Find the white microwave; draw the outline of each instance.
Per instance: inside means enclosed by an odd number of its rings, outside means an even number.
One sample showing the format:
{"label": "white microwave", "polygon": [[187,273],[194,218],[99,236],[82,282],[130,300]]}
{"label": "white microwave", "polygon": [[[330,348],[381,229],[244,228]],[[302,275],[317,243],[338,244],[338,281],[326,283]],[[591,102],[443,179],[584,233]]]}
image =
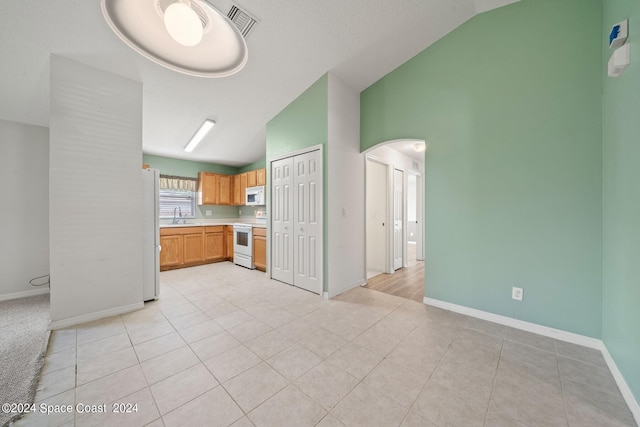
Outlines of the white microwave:
{"label": "white microwave", "polygon": [[250,187],[246,188],[245,205],[250,206],[260,206],[265,205],[265,186],[257,186],[255,187]]}

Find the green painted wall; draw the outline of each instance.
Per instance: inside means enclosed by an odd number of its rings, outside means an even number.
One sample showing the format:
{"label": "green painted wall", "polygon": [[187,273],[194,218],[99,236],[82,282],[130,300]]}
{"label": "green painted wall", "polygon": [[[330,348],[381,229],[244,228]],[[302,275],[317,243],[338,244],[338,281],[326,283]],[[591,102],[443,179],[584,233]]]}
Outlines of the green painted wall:
{"label": "green painted wall", "polygon": [[[325,221],[323,233],[323,257],[324,261],[323,276],[323,290],[327,292],[327,267],[328,229],[326,223],[327,215],[327,156],[328,126],[328,74],[325,74],[276,116],[267,123],[266,158],[266,164],[275,157],[308,147],[316,145],[323,144],[323,185],[324,189],[323,200],[323,214]],[[267,181],[270,182],[270,170],[267,166]]]}
{"label": "green painted wall", "polygon": [[[605,0],[602,38],[600,46],[604,46],[602,68],[604,77],[603,128],[604,141],[603,206],[603,340],[635,396],[636,400],[640,400],[640,288],[638,280],[640,273],[640,202],[638,186],[640,182],[640,146],[639,142],[640,128],[640,70],[638,60],[640,56],[640,5],[639,1],[617,0]],[[607,77],[607,62],[611,53],[606,44],[611,26],[627,18],[629,19],[629,38],[627,42],[631,45],[631,64],[623,76],[616,79]]]}
{"label": "green painted wall", "polygon": [[202,171],[216,173],[233,175],[239,173],[239,168],[223,165],[179,159],[147,154],[143,154],[143,164],[149,164],[152,168],[159,169],[161,174],[189,177],[197,177],[198,172]]}
{"label": "green painted wall", "polygon": [[[426,296],[593,337],[601,337],[602,320],[602,106],[601,49],[602,8],[601,0],[523,0],[517,3],[478,15],[364,91],[361,96],[361,150],[395,138],[422,138],[430,142],[425,161]],[[524,302],[511,300],[511,286],[524,287]]]}
{"label": "green painted wall", "polygon": [[[171,158],[147,154],[143,154],[142,164],[148,164],[152,168],[159,170],[161,174],[189,177],[197,177],[198,172],[202,171],[232,175],[238,173],[238,168],[229,166]],[[239,212],[237,207],[229,206],[222,206],[206,205],[206,206],[196,206],[196,219],[203,219],[235,218],[239,216]],[[206,215],[206,211],[211,211],[211,215]]]}
{"label": "green painted wall", "polygon": [[249,171],[258,169],[265,168],[266,163],[266,159],[264,158],[248,165],[238,168],[238,173],[241,173]]}

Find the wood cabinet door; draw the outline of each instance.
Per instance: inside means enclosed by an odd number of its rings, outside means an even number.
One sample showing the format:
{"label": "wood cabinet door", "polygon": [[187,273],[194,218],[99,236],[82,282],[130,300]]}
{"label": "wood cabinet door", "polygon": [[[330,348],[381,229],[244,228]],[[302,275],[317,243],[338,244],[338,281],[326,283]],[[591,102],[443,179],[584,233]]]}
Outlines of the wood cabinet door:
{"label": "wood cabinet door", "polygon": [[201,230],[198,234],[186,234],[183,236],[184,240],[183,260],[185,264],[203,261],[204,258],[203,253],[203,234]]}
{"label": "wood cabinet door", "polygon": [[161,247],[160,256],[160,268],[173,267],[181,265],[183,264],[182,257],[183,249],[182,251],[183,236],[179,235],[173,235],[169,236],[160,236],[160,243]]}
{"label": "wood cabinet door", "polygon": [[246,173],[242,173],[239,178],[240,182],[240,195],[241,201],[239,205],[244,206],[246,202],[246,191],[248,179],[248,174]]}
{"label": "wood cabinet door", "polygon": [[226,238],[225,239],[225,245],[226,259],[233,261],[234,255],[234,231],[233,226],[225,226],[226,229],[225,234]]}
{"label": "wood cabinet door", "polygon": [[221,231],[217,232],[205,232],[205,260],[210,261],[219,261],[224,260],[225,256],[224,249],[224,233]]}
{"label": "wood cabinet door", "polygon": [[232,205],[232,177],[228,175],[218,175],[218,191],[217,204],[222,205]]}
{"label": "wood cabinet door", "polygon": [[257,181],[257,174],[256,170],[252,170],[247,172],[247,187],[253,187],[257,185],[256,183]]}
{"label": "wood cabinet door", "polygon": [[253,227],[253,259],[255,268],[262,271],[266,271],[266,228]]}
{"label": "wood cabinet door", "polygon": [[264,168],[256,170],[256,185],[261,186],[267,185],[266,184],[266,170],[267,169]]}
{"label": "wood cabinet door", "polygon": [[241,197],[240,188],[240,175],[238,174],[239,175],[234,175],[232,178],[233,194],[233,205],[235,206],[239,206],[243,204],[243,198]]}
{"label": "wood cabinet door", "polygon": [[238,192],[237,185],[238,187],[236,175],[231,175],[229,176],[230,180],[230,205],[235,206],[237,201],[237,197],[236,193]]}
{"label": "wood cabinet door", "polygon": [[199,204],[216,204],[216,199],[218,191],[217,189],[218,185],[218,178],[217,174],[203,172],[198,173],[198,200]]}

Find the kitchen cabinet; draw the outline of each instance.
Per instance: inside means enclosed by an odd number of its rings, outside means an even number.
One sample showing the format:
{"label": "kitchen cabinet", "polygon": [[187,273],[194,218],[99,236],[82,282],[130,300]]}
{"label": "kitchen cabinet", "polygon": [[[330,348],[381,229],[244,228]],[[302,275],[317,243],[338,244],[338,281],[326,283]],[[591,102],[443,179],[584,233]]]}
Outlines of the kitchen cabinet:
{"label": "kitchen cabinet", "polygon": [[198,175],[198,205],[215,204],[216,200],[218,191],[218,175],[216,174],[204,172],[200,172]]}
{"label": "kitchen cabinet", "polygon": [[225,237],[226,235],[225,241],[226,259],[233,262],[234,254],[234,230],[233,226],[227,225],[225,228]]}
{"label": "kitchen cabinet", "polygon": [[262,186],[266,185],[266,170],[267,169],[264,168],[256,170],[256,185],[258,186]]}
{"label": "kitchen cabinet", "polygon": [[224,225],[217,226],[170,227],[160,228],[160,243],[161,247],[160,256],[160,271],[193,266],[225,260]]}
{"label": "kitchen cabinet", "polygon": [[247,173],[244,173],[236,175],[236,180],[237,190],[234,189],[234,204],[237,206],[245,206],[245,197],[247,185]]}
{"label": "kitchen cabinet", "polygon": [[232,203],[233,188],[232,185],[232,177],[229,175],[218,175],[218,195],[216,204],[221,205],[231,205]]}
{"label": "kitchen cabinet", "polygon": [[198,175],[198,205],[220,205],[245,206],[245,196],[247,187],[266,185],[266,169],[262,168],[235,175],[226,175],[207,172],[200,172]]}
{"label": "kitchen cabinet", "polygon": [[[184,264],[192,264],[201,262],[203,259],[203,239],[202,230],[198,230],[196,229],[200,227],[196,227],[195,226],[196,230],[191,230],[192,232],[188,234],[183,234],[183,260]],[[193,227],[188,227],[190,229]]]}
{"label": "kitchen cabinet", "polygon": [[198,205],[231,205],[233,192],[232,177],[229,175],[225,175],[206,172],[200,172],[198,175]]}
{"label": "kitchen cabinet", "polygon": [[257,181],[257,174],[256,170],[254,170],[246,172],[247,178],[247,182],[246,186],[249,187],[253,187],[257,185],[256,183]]}
{"label": "kitchen cabinet", "polygon": [[255,269],[263,271],[266,271],[266,228],[253,227],[253,261]]}
{"label": "kitchen cabinet", "polygon": [[183,265],[182,256],[183,251],[182,247],[183,239],[181,235],[162,235],[161,232],[160,241],[161,248],[160,255],[160,266],[162,270],[164,267],[169,268]]}
{"label": "kitchen cabinet", "polygon": [[214,262],[225,260],[225,237],[224,230],[225,226],[205,226],[204,229],[204,260]]}

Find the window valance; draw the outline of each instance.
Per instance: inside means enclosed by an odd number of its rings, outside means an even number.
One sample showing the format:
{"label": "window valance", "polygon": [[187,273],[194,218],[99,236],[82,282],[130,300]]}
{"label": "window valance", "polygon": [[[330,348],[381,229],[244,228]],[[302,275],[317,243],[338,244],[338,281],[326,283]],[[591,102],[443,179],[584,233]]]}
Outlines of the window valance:
{"label": "window valance", "polygon": [[191,191],[196,192],[196,178],[165,175],[160,174],[159,185],[160,189],[170,190]]}

